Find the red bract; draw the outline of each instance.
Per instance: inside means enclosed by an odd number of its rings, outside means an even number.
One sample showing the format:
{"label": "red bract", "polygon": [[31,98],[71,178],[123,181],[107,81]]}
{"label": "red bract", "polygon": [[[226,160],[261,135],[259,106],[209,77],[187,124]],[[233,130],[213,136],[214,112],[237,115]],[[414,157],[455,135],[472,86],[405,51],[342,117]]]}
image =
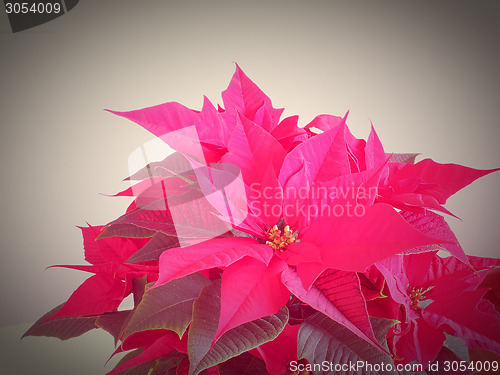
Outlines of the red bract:
{"label": "red bract", "polygon": [[[133,111],[114,113],[134,121],[177,150],[163,160],[152,162],[127,178],[135,184],[116,195],[134,198],[123,215],[104,226],[82,228],[87,265],[65,267],[94,273],[65,302],[42,317],[25,335],[47,335],[67,339],[99,326],[111,334],[118,346],[113,355],[132,349],[110,373],[205,375],[311,373],[314,364],[348,365],[359,362],[373,366],[418,362],[425,364],[455,355],[443,346],[447,335],[459,337],[467,347],[500,353],[500,318],[490,301],[498,305],[498,274],[500,261],[467,256],[443,217],[432,211],[449,213],[444,205],[448,197],[475,180],[496,170],[479,170],[452,164],[440,164],[428,159],[415,163],[416,154],[387,154],[373,127],[366,141],[353,136],[346,123],[347,116],[320,115],[300,129],[297,116],[280,119],[284,109],[273,108],[270,98],[237,67],[228,87],[222,94],[223,107],[215,108],[206,97],[200,112],[173,102]],[[132,293],[135,306],[127,310],[119,309],[124,298]],[[446,249],[452,256],[440,258],[435,251]],[[372,373],[365,368],[353,373]]]}
{"label": "red bract", "polygon": [[77,266],[66,265],[58,267],[72,268],[96,274],[84,282],[69,298],[62,308],[49,319],[55,319],[60,317],[97,315],[116,310],[126,296],[130,294],[133,288],[132,280],[146,276],[149,282],[156,281],[158,269],[156,264],[124,264],[127,258],[147,243],[148,239],[119,238],[119,237],[96,239],[101,232],[103,226],[95,227],[90,226],[81,228],[84,239],[85,259],[93,265]]}
{"label": "red bract", "polygon": [[261,345],[252,351],[253,354],[262,359],[263,359],[266,364],[267,371],[271,374],[283,374],[287,372],[290,362],[297,360],[297,334],[299,327],[298,325],[290,325],[288,324],[277,338],[274,340]]}
{"label": "red bract", "polygon": [[[369,303],[371,314],[401,321],[389,336],[389,341],[396,358],[406,364],[416,360],[426,366],[436,358],[446,338],[444,333],[459,337],[468,347],[490,350],[500,354],[500,316],[491,303],[481,297],[489,290],[477,287],[492,269],[500,266],[500,262],[496,259],[479,258],[469,257],[472,268],[452,257],[440,258],[435,251],[426,253],[394,256],[375,265],[386,281],[386,288],[391,298],[375,299]],[[377,278],[376,273],[371,278]]]}
{"label": "red bract", "polygon": [[385,183],[381,185],[379,200],[393,205],[398,208],[410,211],[423,212],[423,209],[431,209],[454,215],[442,206],[450,196],[479,178],[500,169],[483,170],[479,170],[454,164],[439,164],[430,159],[425,159],[415,164],[407,163],[391,163],[389,175]]}

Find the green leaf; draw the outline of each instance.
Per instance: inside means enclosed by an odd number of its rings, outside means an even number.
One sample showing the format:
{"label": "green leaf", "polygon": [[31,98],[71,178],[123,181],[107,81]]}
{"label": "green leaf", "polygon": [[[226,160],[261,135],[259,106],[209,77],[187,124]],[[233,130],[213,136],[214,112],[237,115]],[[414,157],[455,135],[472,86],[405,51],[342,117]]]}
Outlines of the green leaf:
{"label": "green leaf", "polygon": [[43,316],[37,321],[23,334],[22,338],[29,336],[40,336],[55,337],[64,340],[79,336],[93,329],[97,329],[96,322],[97,316],[75,317],[61,317],[45,322],[48,319],[56,313],[64,304],[61,304],[50,311]]}
{"label": "green leaf", "polygon": [[134,263],[147,261],[154,260],[158,260],[162,252],[171,248],[179,246],[179,242],[176,236],[166,235],[160,232],[156,232],[156,233],[143,247],[133,254],[125,263]]}
{"label": "green leaf", "polygon": [[114,224],[110,225],[102,231],[96,239],[97,240],[103,238],[115,237],[138,238],[147,238],[152,237],[155,233],[155,231],[144,228],[131,224]]}
{"label": "green leaf", "polygon": [[[326,316],[318,312],[307,319],[302,324],[298,332],[298,346],[297,348],[298,358],[305,358],[312,364],[321,364],[325,361],[332,364],[364,362],[371,364],[393,364],[391,357],[387,355],[355,334],[345,327],[335,322]],[[370,318],[376,336],[383,344],[388,331],[397,321],[380,318]],[[364,369],[359,372],[346,371],[345,374],[394,374],[397,372],[386,371],[382,372],[368,371]],[[316,375],[330,373],[328,372],[315,372]]]}
{"label": "green leaf", "polygon": [[97,318],[96,325],[111,334],[114,339],[116,345],[121,336],[124,328],[128,322],[131,316],[132,310],[125,310],[123,311],[116,311],[105,313]]}
{"label": "green leaf", "polygon": [[219,371],[220,375],[232,375],[236,374],[241,375],[267,375],[266,365],[264,361],[249,353],[245,352],[240,355],[220,364],[219,367]]}
{"label": "green leaf", "polygon": [[386,153],[387,157],[391,156],[391,157],[388,162],[394,162],[407,163],[414,164],[417,156],[421,154],[417,153],[395,153],[391,155],[391,154]]}
{"label": "green leaf", "polygon": [[[453,351],[444,346],[443,346],[437,356],[435,360],[426,368],[426,372],[430,375],[471,375],[473,374],[472,370],[468,368],[468,361],[461,360]],[[465,370],[453,371],[453,368],[461,363],[467,363]],[[446,365],[447,363],[453,366],[448,370],[450,371],[445,371]]]}
{"label": "green leaf", "polygon": [[[115,375],[148,375],[150,370],[154,365],[156,361],[149,361],[134,367],[115,373]],[[126,354],[117,364],[114,368],[117,368],[132,358],[138,355],[144,351],[142,347],[131,352]]]}
{"label": "green leaf", "polygon": [[140,303],[147,289],[147,275],[144,276],[140,278],[134,278],[132,281],[133,288],[132,290],[134,302],[134,308],[138,308],[137,307]]}
{"label": "green leaf", "polygon": [[205,356],[209,352],[216,333],[217,333],[220,313],[221,283],[221,279],[218,279],[203,289],[194,303],[192,321],[188,334],[188,341],[187,345],[190,364],[198,364]]}
{"label": "green leaf", "polygon": [[191,363],[189,374],[196,375],[204,370],[226,361],[241,354],[257,347],[264,343],[274,340],[283,330],[288,321],[289,315],[288,310],[285,306],[280,309],[277,314],[261,318],[244,324],[234,328],[223,334],[199,363]]}
{"label": "green leaf", "polygon": [[176,236],[185,240],[204,238],[204,239],[216,237],[229,231],[230,227],[218,217],[217,213],[201,191],[195,189],[191,189],[181,196],[173,196],[155,201],[143,207],[138,207],[126,213],[108,224],[109,226],[120,224],[131,224],[148,230],[161,232],[166,235],[172,236]]}
{"label": "green leaf", "polygon": [[145,293],[126,329],[124,339],[134,333],[147,330],[156,329],[166,329],[176,332],[181,338],[191,321],[193,304],[203,288],[209,284],[209,280],[199,273],[195,273],[152,289],[148,289]]}
{"label": "green leaf", "polygon": [[179,176],[177,177],[192,175],[194,174],[191,165],[184,155],[178,152],[176,152],[163,159],[162,161],[150,163],[132,175],[123,180],[143,180],[155,177],[166,177]]}
{"label": "green leaf", "polygon": [[394,326],[400,322],[396,320],[389,319],[377,317],[370,317],[370,322],[373,328],[374,334],[378,341],[382,346],[385,349],[389,352],[389,349],[387,341],[387,335],[389,330]]}
{"label": "green leaf", "polygon": [[176,356],[170,357],[163,357],[156,360],[156,363],[152,369],[150,375],[175,375],[177,367],[182,359],[183,357],[180,355]]}
{"label": "green leaf", "polygon": [[469,353],[468,348],[466,344],[463,340],[459,338],[445,333],[446,339],[444,343],[443,344],[446,348],[450,349],[453,353],[462,360],[469,362]]}

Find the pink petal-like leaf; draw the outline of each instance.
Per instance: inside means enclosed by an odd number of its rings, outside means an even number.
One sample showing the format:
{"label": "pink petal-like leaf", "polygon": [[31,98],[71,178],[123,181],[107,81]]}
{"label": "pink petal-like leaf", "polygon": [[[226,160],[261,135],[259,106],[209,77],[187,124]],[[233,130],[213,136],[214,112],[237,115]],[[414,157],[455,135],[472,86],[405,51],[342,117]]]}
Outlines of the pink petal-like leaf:
{"label": "pink petal-like leaf", "polygon": [[[257,85],[248,78],[236,63],[236,70],[227,89],[221,93],[226,112],[238,111],[243,114],[247,119],[254,121],[258,110],[263,106],[266,108],[270,115],[273,123],[277,124],[283,109],[275,109],[272,107],[271,100],[262,91]],[[270,131],[272,130],[269,126],[265,131]]]}
{"label": "pink petal-like leaf", "polygon": [[345,117],[342,123],[338,126],[308,140],[298,146],[286,156],[279,178],[281,185],[286,188],[310,187],[314,181],[327,181],[333,178],[341,175],[350,173],[349,163],[345,138]]}
{"label": "pink petal-like leaf", "polygon": [[[415,164],[405,164],[403,168],[399,169],[390,179],[389,184],[396,183],[395,188],[395,193],[413,193],[429,195],[434,197],[440,204],[444,204],[449,197],[474,181],[481,177],[496,171],[500,169],[480,170],[454,164],[443,164],[437,163],[430,159],[425,159]],[[416,181],[419,184],[415,190],[413,187]]]}
{"label": "pink petal-like leaf", "polygon": [[[475,291],[469,291],[465,292],[458,298],[450,298],[444,303],[431,303],[422,313],[425,320],[434,327],[444,329],[448,332],[463,339],[469,348],[488,349],[500,355],[500,316],[491,303],[481,298],[487,290],[481,289]],[[451,332],[447,330],[451,328]]]}
{"label": "pink petal-like leaf", "polygon": [[303,129],[309,130],[315,128],[325,132],[330,130],[336,128],[341,125],[345,122],[345,118],[337,116],[329,115],[318,115],[308,124]]}
{"label": "pink petal-like leaf", "polygon": [[246,256],[252,257],[260,261],[265,264],[269,264],[274,251],[269,246],[261,244],[250,238],[236,237],[234,238],[217,238],[213,239],[187,247],[177,247],[163,253],[160,257],[160,273],[158,281],[155,287],[162,285],[174,279],[182,277],[198,271],[218,267],[226,267]]}
{"label": "pink petal-like leaf", "polygon": [[[414,311],[410,309],[411,302],[407,292],[407,288],[410,283],[404,268],[403,256],[397,255],[388,258],[376,263],[375,266],[383,276],[393,301],[402,306],[406,309],[406,321],[409,321],[410,317],[414,317]],[[425,268],[425,264],[422,264],[422,267],[414,271],[420,275]],[[419,283],[415,284],[411,283],[414,285],[421,286]]]}
{"label": "pink petal-like leaf", "polygon": [[296,269],[302,281],[304,288],[308,290],[317,279],[328,267],[321,262],[302,262],[296,265]]}
{"label": "pink petal-like leaf", "polygon": [[445,334],[440,329],[436,329],[431,326],[424,320],[419,318],[416,323],[411,322],[409,327],[407,327],[404,334],[395,336],[393,343],[394,350],[396,357],[400,359],[404,364],[410,363],[415,361],[424,365],[424,369],[430,362],[434,361],[443,345],[446,338]]}
{"label": "pink petal-like leaf", "polygon": [[[372,169],[384,164],[387,159],[384,149],[372,124],[370,133],[367,141],[365,150],[366,154],[365,159],[367,169]],[[389,171],[387,167],[382,176],[382,180],[386,180]]]}
{"label": "pink petal-like leaf", "polygon": [[460,295],[462,292],[475,290],[487,274],[487,271],[481,270],[476,271],[466,264],[457,258],[453,256],[442,258],[434,252],[430,252],[406,256],[402,256],[405,272],[411,285],[427,288],[434,287],[429,292],[429,298],[436,293],[437,300]]}
{"label": "pink petal-like leaf", "polygon": [[127,293],[125,283],[109,274],[98,274],[89,278],[75,290],[68,300],[58,312],[49,319],[54,319],[58,317],[99,315],[117,309],[120,304]]}
{"label": "pink petal-like leaf", "polygon": [[291,361],[297,360],[297,333],[299,329],[299,325],[292,326],[288,323],[277,338],[259,346],[256,350],[258,351],[265,362],[267,370],[269,374],[276,375],[285,374],[288,370],[288,366]]}
{"label": "pink petal-like leaf", "polygon": [[426,209],[438,211],[449,215],[458,218],[457,216],[452,213],[439,203],[435,197],[429,195],[413,193],[393,194],[387,196],[382,193],[382,195],[377,197],[377,202],[386,203],[390,204],[396,208],[407,211],[412,211],[418,213],[423,213]]}
{"label": "pink petal-like leaf", "polygon": [[[279,188],[279,184],[277,174],[282,164],[286,154],[279,142],[263,129],[246,119],[238,115],[235,127],[227,146],[228,152],[221,158],[221,162],[237,165],[241,170],[242,177],[245,184],[251,187],[247,198],[252,208],[255,204],[259,210],[263,210],[262,208],[264,204],[281,207],[281,197],[277,197],[275,193],[266,198],[262,193],[263,189],[267,188],[274,192]],[[272,213],[264,214],[259,215],[266,224],[271,225],[277,222],[282,212]],[[265,149],[265,154],[261,151]]]}
{"label": "pink petal-like leaf", "polygon": [[447,241],[442,243],[442,247],[449,251],[451,255],[453,255],[464,263],[470,265],[469,261],[464,251],[458,242],[458,240],[443,217],[430,211],[425,210],[422,214],[413,212],[403,211],[400,212],[401,216],[416,229],[429,236],[440,240]]}
{"label": "pink petal-like leaf", "polygon": [[[299,201],[290,207],[290,200],[284,206],[285,213],[291,208],[297,210],[297,228],[301,229],[309,227],[314,221],[325,217],[334,216],[338,217],[343,216],[355,216],[364,215],[365,207],[372,206],[377,196],[378,187],[381,179],[387,167],[387,158],[380,164],[373,168],[359,172],[338,176],[328,181],[320,182],[314,182],[307,194],[299,193]],[[305,205],[303,209],[299,208],[299,205]]]}
{"label": "pink petal-like leaf", "polygon": [[491,269],[497,268],[500,267],[500,259],[494,258],[480,257],[472,256],[468,256],[468,258],[471,264],[476,270]]}
{"label": "pink petal-like leaf", "polygon": [[202,112],[192,110],[176,102],[170,102],[147,108],[126,112],[108,111],[128,119],[138,124],[155,135],[160,138],[176,150],[187,154],[191,154],[202,160],[207,160],[207,162],[217,161],[220,157],[220,153],[209,147],[200,147],[200,141],[222,147],[225,139],[227,139],[229,130],[208,99],[205,98]]}
{"label": "pink petal-like leaf", "polygon": [[295,142],[301,143],[309,138],[306,133],[302,128],[297,126],[298,116],[291,116],[284,119],[275,127],[271,133],[272,136],[278,140],[278,141],[286,151],[290,150],[293,146]]}
{"label": "pink petal-like leaf", "polygon": [[277,257],[273,257],[267,265],[256,259],[246,257],[228,267],[222,274],[221,299],[221,310],[218,329],[215,339],[217,339],[230,329],[253,320],[276,313],[288,301],[290,294],[286,287],[281,284],[281,272],[288,267],[286,263]]}
{"label": "pink petal-like leaf", "polygon": [[148,239],[143,239],[121,238],[117,237],[97,239],[100,234],[102,234],[103,226],[89,226],[87,227],[79,227],[82,231],[84,241],[85,259],[92,264],[99,264],[107,262],[116,262],[120,263],[124,261],[146,243]]}
{"label": "pink petal-like leaf", "polygon": [[391,207],[385,204],[376,204],[365,208],[365,215],[358,216],[354,215],[350,216],[330,217],[324,217],[316,221],[304,232],[300,242],[292,244],[289,248],[297,248],[296,253],[300,253],[299,247],[302,246],[302,242],[311,242],[320,248],[323,263],[331,268],[347,271],[364,272],[367,267],[376,262],[393,255],[418,246],[447,242],[443,240],[435,239],[420,232],[414,228],[407,222]]}

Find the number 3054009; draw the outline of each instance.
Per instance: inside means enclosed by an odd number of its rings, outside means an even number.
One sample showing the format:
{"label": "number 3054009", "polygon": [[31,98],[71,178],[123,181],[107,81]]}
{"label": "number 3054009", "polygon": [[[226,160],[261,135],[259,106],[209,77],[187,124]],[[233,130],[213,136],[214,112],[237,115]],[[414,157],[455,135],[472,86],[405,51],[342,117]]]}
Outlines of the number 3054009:
{"label": "number 3054009", "polygon": [[32,3],[34,4],[17,2],[10,3],[10,2],[5,4],[7,15],[12,13],[16,14],[39,13],[56,13],[56,14],[61,12],[61,3]]}
{"label": "number 3054009", "polygon": [[497,373],[499,369],[499,363],[496,361],[471,361],[470,363],[465,361],[444,361],[444,371],[449,372],[453,372],[464,371],[469,370],[473,372],[480,371]]}

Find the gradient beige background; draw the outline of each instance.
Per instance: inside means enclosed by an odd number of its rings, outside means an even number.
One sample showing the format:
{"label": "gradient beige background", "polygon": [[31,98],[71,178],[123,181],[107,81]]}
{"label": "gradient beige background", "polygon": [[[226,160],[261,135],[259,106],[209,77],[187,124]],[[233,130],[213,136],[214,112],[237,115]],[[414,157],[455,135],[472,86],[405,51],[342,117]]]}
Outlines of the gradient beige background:
{"label": "gradient beige background", "polygon": [[[81,1],[72,11],[48,24],[12,35],[4,12],[0,16],[1,223],[0,324],[2,373],[77,374],[104,374],[104,361],[113,350],[111,337],[94,333],[62,343],[55,339],[36,338],[18,339],[31,322],[62,301],[89,275],[76,271],[44,268],[53,264],[82,264],[83,256],[80,232],[75,225],[104,224],[120,215],[128,203],[127,199],[105,197],[98,193],[113,193],[128,186],[120,180],[128,174],[127,158],[132,151],[153,137],[137,125],[107,113],[102,109],[130,110],[174,100],[199,110],[204,93],[214,102],[221,102],[220,93],[227,85],[234,70],[233,60],[272,98],[274,106],[286,108],[285,115],[299,114],[302,126],[321,113],[341,115],[350,110],[349,125],[356,136],[367,138],[371,120],[388,152],[419,152],[440,162],[453,162],[484,169],[499,167],[500,67],[500,3],[496,1],[249,1]],[[500,173],[482,179],[450,199],[447,207],[464,220],[448,219],[468,254],[499,257],[500,233],[498,224]]]}

